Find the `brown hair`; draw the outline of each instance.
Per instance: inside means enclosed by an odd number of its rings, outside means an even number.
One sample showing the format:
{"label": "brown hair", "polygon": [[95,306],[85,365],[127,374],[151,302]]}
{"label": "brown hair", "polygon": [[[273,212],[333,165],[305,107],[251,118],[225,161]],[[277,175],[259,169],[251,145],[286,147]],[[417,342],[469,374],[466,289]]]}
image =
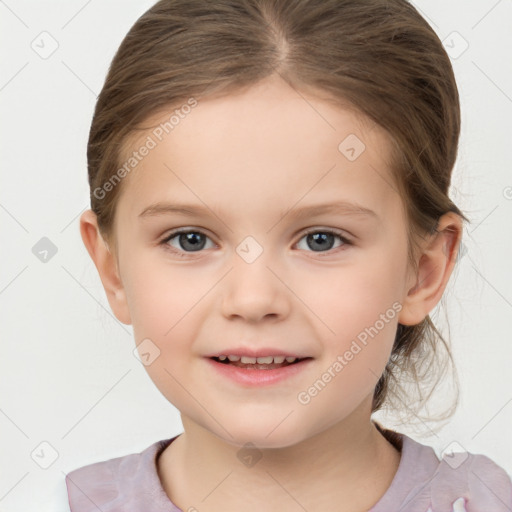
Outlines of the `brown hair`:
{"label": "brown hair", "polygon": [[[338,104],[363,114],[386,130],[391,144],[393,177],[404,203],[408,222],[409,259],[414,268],[417,237],[435,233],[439,217],[450,210],[468,221],[448,196],[452,169],[456,159],[460,127],[459,97],[451,63],[437,35],[412,5],[403,0],[161,0],[140,17],[123,40],[112,62],[95,108],[87,150],[91,208],[97,216],[99,228],[105,240],[115,248],[114,225],[116,207],[123,185],[101,188],[118,172],[125,144],[150,116],[190,100],[243,89],[276,72],[296,90],[311,89],[324,92]],[[441,343],[453,363],[449,347],[428,315],[420,324],[412,326],[399,325],[390,359],[375,389],[372,412],[394,402],[394,410],[411,404],[410,394],[403,391],[401,381],[409,377],[422,395],[428,380],[434,377],[430,393],[419,404],[426,402],[442,375],[438,365],[432,366]]]}

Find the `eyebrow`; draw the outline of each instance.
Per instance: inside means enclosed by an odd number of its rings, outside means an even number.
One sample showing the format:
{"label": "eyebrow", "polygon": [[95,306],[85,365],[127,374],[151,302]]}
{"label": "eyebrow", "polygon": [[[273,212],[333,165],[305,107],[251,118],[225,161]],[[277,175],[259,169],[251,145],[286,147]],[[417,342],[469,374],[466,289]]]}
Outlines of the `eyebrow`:
{"label": "eyebrow", "polygon": [[[292,219],[297,220],[325,213],[337,213],[347,215],[366,217],[377,219],[379,218],[375,211],[358,204],[345,201],[339,201],[335,202],[307,206],[300,208],[291,208],[285,211],[279,213],[280,220],[287,215]],[[187,204],[157,202],[145,208],[137,217],[144,219],[149,217],[166,215],[171,214],[179,214],[187,216],[207,216],[210,212],[217,216],[215,212],[206,206]]]}

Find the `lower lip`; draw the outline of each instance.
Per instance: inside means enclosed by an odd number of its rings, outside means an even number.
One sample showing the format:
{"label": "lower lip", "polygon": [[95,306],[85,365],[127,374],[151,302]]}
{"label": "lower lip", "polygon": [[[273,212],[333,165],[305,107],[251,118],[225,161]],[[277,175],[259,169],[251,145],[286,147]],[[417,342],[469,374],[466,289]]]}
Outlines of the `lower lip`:
{"label": "lower lip", "polygon": [[207,358],[212,367],[222,375],[230,379],[239,384],[251,386],[265,386],[275,384],[296,375],[304,370],[313,359],[305,359],[297,363],[278,368],[266,370],[256,369],[247,369],[228,364],[221,363],[213,359]]}

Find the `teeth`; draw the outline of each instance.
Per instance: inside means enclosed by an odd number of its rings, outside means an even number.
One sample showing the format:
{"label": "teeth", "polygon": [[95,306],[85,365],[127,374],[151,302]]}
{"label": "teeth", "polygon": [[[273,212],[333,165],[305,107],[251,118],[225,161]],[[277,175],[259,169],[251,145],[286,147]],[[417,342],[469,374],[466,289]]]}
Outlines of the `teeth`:
{"label": "teeth", "polygon": [[264,357],[260,357],[256,358],[257,363],[260,364],[272,364],[274,358],[272,357],[274,356],[266,356]]}
{"label": "teeth", "polygon": [[217,357],[221,361],[228,359],[232,362],[239,362],[239,361],[243,364],[281,364],[286,360],[289,364],[294,362],[298,359],[292,356],[288,357],[282,356],[266,356],[257,358],[253,357],[230,355],[221,355]]}

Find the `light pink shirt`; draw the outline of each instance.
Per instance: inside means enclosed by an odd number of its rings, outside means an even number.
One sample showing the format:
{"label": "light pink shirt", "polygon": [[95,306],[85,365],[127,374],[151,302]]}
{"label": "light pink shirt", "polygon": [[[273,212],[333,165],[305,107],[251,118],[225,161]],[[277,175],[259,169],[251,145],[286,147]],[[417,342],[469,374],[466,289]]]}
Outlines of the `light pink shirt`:
{"label": "light pink shirt", "polygon": [[[467,452],[439,460],[432,448],[422,444],[405,435],[384,428],[374,422],[385,437],[401,451],[400,464],[389,488],[370,512],[512,512],[512,482],[510,476],[499,466],[486,456]],[[66,477],[66,482],[71,512],[184,512],[171,502],[164,490],[158,476],[156,462],[159,455],[175,438],[158,441],[141,452],[91,464],[71,471]]]}

